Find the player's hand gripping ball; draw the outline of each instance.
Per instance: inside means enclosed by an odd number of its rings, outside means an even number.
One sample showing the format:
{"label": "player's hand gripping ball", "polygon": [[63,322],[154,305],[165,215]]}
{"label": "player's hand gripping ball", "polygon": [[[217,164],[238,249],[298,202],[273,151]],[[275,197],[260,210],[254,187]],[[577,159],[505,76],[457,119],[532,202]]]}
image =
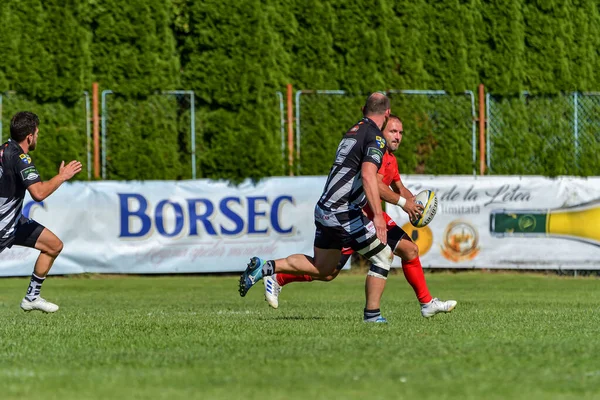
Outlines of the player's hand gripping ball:
{"label": "player's hand gripping ball", "polygon": [[437,211],[438,204],[438,200],[436,195],[433,191],[429,190],[424,190],[416,195],[415,200],[416,204],[421,204],[424,208],[421,218],[414,220],[410,221],[412,225],[418,228],[423,227],[427,225],[431,222],[435,215]]}

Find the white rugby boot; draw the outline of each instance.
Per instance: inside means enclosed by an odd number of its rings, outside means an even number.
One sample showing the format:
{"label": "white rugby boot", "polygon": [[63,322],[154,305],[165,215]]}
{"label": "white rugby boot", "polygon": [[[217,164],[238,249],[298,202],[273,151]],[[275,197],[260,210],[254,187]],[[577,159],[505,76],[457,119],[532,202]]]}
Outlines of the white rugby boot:
{"label": "white rugby boot", "polygon": [[421,304],[421,313],[424,318],[429,318],[441,312],[446,313],[450,312],[456,307],[457,303],[455,300],[442,301],[437,298],[433,298],[430,302]]}
{"label": "white rugby boot", "polygon": [[278,307],[278,297],[282,289],[282,287],[278,284],[276,278],[276,274],[271,276],[267,276],[263,278],[265,289],[265,299],[272,308],[277,309]]}
{"label": "white rugby boot", "polygon": [[49,302],[41,297],[39,297],[31,302],[25,298],[21,301],[20,307],[25,311],[39,310],[46,313],[52,313],[56,312],[59,308],[59,306],[53,303]]}

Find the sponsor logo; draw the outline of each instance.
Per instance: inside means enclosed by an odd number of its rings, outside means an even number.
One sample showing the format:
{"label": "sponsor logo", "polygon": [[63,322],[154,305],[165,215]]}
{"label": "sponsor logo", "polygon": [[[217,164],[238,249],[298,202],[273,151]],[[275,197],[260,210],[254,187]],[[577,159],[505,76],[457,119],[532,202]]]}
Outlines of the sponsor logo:
{"label": "sponsor logo", "polygon": [[348,132],[345,133],[348,135],[355,135],[358,130],[360,129],[360,125],[364,124],[363,123],[362,121],[352,127]]}
{"label": "sponsor logo", "polygon": [[376,229],[373,222],[371,221],[365,226],[369,233],[370,232],[372,234],[376,234]]}
{"label": "sponsor logo", "polygon": [[367,152],[367,156],[369,156],[379,164],[380,163],[381,163],[383,157],[383,153],[378,149],[374,148],[369,148]]}
{"label": "sponsor logo", "polygon": [[29,155],[24,153],[23,153],[19,155],[19,157],[23,163],[30,165],[32,161]]}
{"label": "sponsor logo", "polygon": [[526,214],[528,215],[523,215],[518,221],[519,228],[524,232],[532,232],[535,230],[536,226],[536,220],[534,216],[530,215]]}
{"label": "sponsor logo", "polygon": [[24,181],[32,181],[38,178],[39,178],[39,174],[34,166],[33,166],[26,168],[21,171],[21,176]]}
{"label": "sponsor logo", "polygon": [[385,139],[379,136],[376,136],[376,140],[377,144],[381,150],[382,149],[385,148],[386,143]]}
{"label": "sponsor logo", "polygon": [[443,243],[441,246],[441,254],[447,259],[454,262],[464,261],[473,259],[478,255],[479,251],[478,243],[479,237],[477,229],[472,225],[465,221],[461,220],[455,220],[448,225],[444,233]]}
{"label": "sponsor logo", "polygon": [[410,238],[417,246],[419,250],[419,254],[421,257],[427,253],[431,249],[433,242],[433,233],[431,229],[427,226],[419,228],[415,227],[410,223],[406,223],[402,228]]}
{"label": "sponsor logo", "polygon": [[289,235],[294,233],[295,227],[286,222],[285,216],[292,212],[295,204],[293,197],[285,194],[272,199],[265,196],[226,197],[216,201],[205,198],[192,198],[179,201],[164,199],[153,205],[142,195],[138,193],[118,193],[120,208],[120,238],[145,238],[154,234],[170,238],[182,235],[189,237],[207,236],[228,237],[241,235],[256,236],[265,235],[272,231],[281,235]]}
{"label": "sponsor logo", "polygon": [[40,202],[30,201],[26,203],[25,203],[22,211],[22,215],[26,218],[31,218],[33,211],[34,210],[38,207],[40,207],[45,210],[46,206],[44,202]]}

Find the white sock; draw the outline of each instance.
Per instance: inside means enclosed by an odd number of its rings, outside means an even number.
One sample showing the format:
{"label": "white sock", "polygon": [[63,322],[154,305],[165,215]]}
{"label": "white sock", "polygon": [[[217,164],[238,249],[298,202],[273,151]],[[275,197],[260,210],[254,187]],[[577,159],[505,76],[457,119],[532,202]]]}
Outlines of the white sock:
{"label": "white sock", "polygon": [[39,277],[33,273],[31,277],[31,279],[27,292],[26,299],[29,301],[33,301],[40,297],[40,295],[41,287],[45,279],[45,277]]}

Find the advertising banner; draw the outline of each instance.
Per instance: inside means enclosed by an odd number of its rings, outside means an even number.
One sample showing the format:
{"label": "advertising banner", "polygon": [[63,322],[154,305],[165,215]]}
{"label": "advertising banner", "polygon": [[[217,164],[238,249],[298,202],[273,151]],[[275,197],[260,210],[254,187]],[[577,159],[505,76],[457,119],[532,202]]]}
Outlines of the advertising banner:
{"label": "advertising banner", "polygon": [[[496,176],[486,177],[460,176],[409,176],[404,180],[406,185],[414,194],[424,189],[433,189],[438,196],[439,204],[436,216],[426,228],[414,229],[409,223],[405,213],[397,207],[388,206],[387,211],[407,232],[419,246],[423,267],[459,268],[540,269],[600,269],[600,178],[584,178],[562,177],[554,179],[539,177]],[[395,259],[394,266],[401,266],[400,260]]]}
{"label": "advertising banner", "polygon": [[[56,274],[84,273],[177,273],[242,271],[252,256],[257,255],[268,258],[278,258],[294,253],[312,254],[314,234],[313,210],[325,182],[325,177],[307,177],[303,178],[269,178],[255,185],[249,182],[236,187],[224,182],[204,180],[189,181],[103,182],[66,184],[41,204],[26,199],[23,213],[39,222],[55,233],[64,243],[64,248],[50,273]],[[0,253],[0,275],[30,275],[38,251],[15,246]]]}
{"label": "advertising banner", "polygon": [[[43,224],[64,241],[64,248],[50,273],[56,274],[89,273],[205,273],[242,271],[252,255],[273,259],[296,253],[313,254],[314,227],[313,210],[325,183],[326,177],[280,177],[266,179],[256,184],[249,182],[234,187],[226,182],[203,180],[190,181],[100,182],[66,184],[41,204],[26,198],[23,214]],[[387,211],[419,246],[423,266],[433,268],[462,268],[599,269],[600,263],[600,178],[578,178],[438,176],[403,176],[403,182],[415,194],[424,189],[434,189],[439,199],[438,213],[428,227],[417,229],[412,227],[400,207],[387,205]],[[38,251],[15,246],[0,253],[0,276],[25,276],[30,274]],[[400,267],[400,260],[396,258],[393,266]]]}

